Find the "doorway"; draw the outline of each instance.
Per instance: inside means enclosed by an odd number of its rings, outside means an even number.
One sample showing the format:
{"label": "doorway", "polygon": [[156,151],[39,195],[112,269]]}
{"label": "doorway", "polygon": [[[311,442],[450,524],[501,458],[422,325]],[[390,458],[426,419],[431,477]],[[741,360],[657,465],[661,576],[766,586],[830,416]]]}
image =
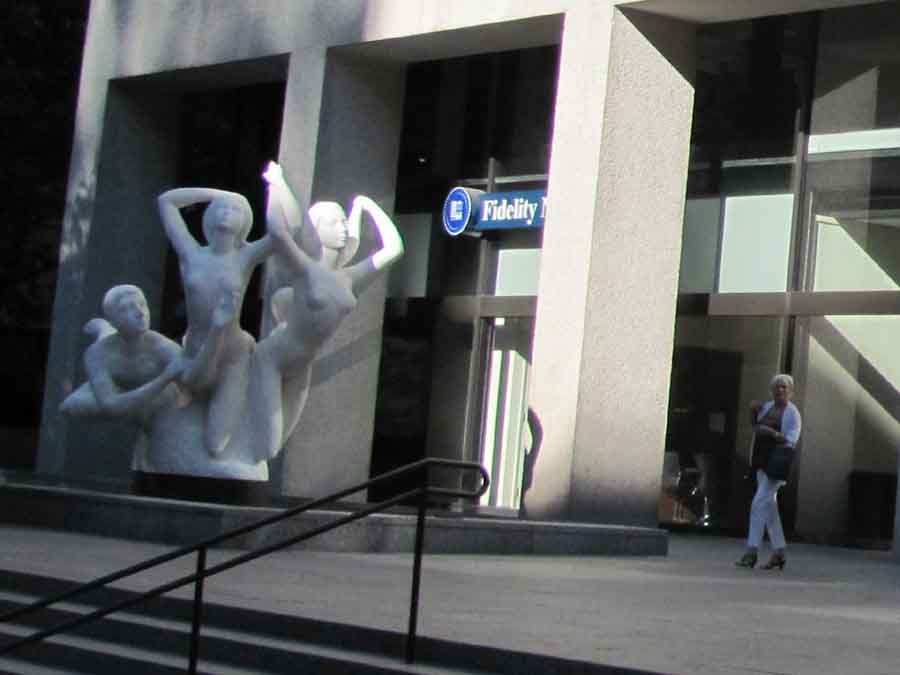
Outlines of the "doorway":
{"label": "doorway", "polygon": [[524,467],[527,449],[532,447],[533,441],[527,422],[528,400],[528,388],[530,380],[533,325],[533,317],[492,317],[484,320],[488,337],[482,417],[480,451],[480,462],[488,470],[492,478],[490,489],[482,496],[481,505],[501,508],[518,509],[521,503]]}

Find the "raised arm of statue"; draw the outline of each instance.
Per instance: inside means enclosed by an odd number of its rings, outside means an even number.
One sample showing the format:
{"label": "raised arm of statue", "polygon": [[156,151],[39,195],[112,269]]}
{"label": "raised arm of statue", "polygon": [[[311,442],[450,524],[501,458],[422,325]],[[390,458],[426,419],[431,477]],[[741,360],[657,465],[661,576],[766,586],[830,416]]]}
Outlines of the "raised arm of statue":
{"label": "raised arm of statue", "polygon": [[[234,243],[236,248],[241,248],[245,266],[252,268],[271,253],[271,243],[267,236],[252,242],[246,241],[252,222],[252,213],[246,199],[238,193],[212,188],[192,187],[188,188],[175,188],[158,196],[158,206],[161,219],[168,238],[180,259],[190,257],[200,245],[190,233],[179,209],[195,204],[206,202],[210,203],[203,217],[204,232],[211,246],[215,246],[217,240],[211,234],[216,231],[227,231],[232,228],[231,234],[236,236]],[[238,214],[231,222],[244,220],[233,225],[229,221],[229,212]]]}
{"label": "raised arm of statue", "polygon": [[[369,214],[374,224],[381,243],[381,248],[376,251],[364,260],[345,269],[351,279],[354,291],[357,295],[370,283],[378,272],[386,268],[402,256],[404,249],[402,239],[394,223],[378,204],[368,197],[361,195],[354,198],[351,213],[360,212],[364,211]],[[348,229],[353,227],[353,219],[348,217]]]}
{"label": "raised arm of statue", "polygon": [[[316,264],[316,260],[296,242],[293,235],[296,230],[292,221],[300,213],[292,194],[282,180],[270,183],[269,196],[269,206],[267,212],[267,229],[276,249],[286,260],[291,268],[295,269],[295,275],[306,273],[311,265]],[[319,250],[321,256],[321,244]]]}
{"label": "raised arm of statue", "polygon": [[[349,241],[359,241],[361,237],[361,226],[362,222],[364,199],[357,198],[352,201],[350,213],[347,218],[347,236]],[[345,262],[349,261],[348,257]]]}
{"label": "raised arm of statue", "polygon": [[376,202],[365,196],[358,196],[354,201],[354,207],[358,201],[363,208],[372,218],[382,243],[382,248],[372,255],[372,262],[376,270],[382,270],[397,260],[404,252],[404,245],[395,224]]}
{"label": "raised arm of statue", "polygon": [[190,254],[199,244],[190,233],[180,212],[181,208],[197,203],[210,202],[218,198],[225,199],[234,194],[226,191],[209,188],[176,188],[163,193],[158,198],[158,209],[166,233],[172,245],[179,257]]}
{"label": "raised arm of statue", "polygon": [[319,260],[322,256],[322,244],[314,227],[304,220],[304,215],[293,193],[284,178],[282,167],[272,160],[267,166],[263,176],[268,184],[268,192],[266,218],[267,222],[267,230],[271,235],[271,228],[273,224],[277,227],[285,227],[288,233],[311,260]]}

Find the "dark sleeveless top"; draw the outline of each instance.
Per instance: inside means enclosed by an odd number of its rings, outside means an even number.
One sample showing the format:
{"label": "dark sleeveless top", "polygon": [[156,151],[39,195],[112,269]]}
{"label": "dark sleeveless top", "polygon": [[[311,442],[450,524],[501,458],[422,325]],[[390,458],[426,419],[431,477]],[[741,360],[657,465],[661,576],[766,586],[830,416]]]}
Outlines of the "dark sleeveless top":
{"label": "dark sleeveless top", "polygon": [[[777,444],[773,438],[757,435],[754,444],[754,448],[751,466],[756,469],[765,469],[768,465],[772,450]],[[779,408],[773,405],[762,418],[757,419],[757,423],[772,428],[780,433],[782,418],[785,408]]]}

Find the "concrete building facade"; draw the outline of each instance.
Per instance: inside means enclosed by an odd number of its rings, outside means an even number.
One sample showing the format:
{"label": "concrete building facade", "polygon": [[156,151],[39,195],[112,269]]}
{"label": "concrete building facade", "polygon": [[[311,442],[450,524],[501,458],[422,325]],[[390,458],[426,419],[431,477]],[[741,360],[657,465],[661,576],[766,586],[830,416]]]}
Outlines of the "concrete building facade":
{"label": "concrete building facade", "polygon": [[[255,182],[265,153],[276,155],[302,203],[367,194],[395,214],[408,246],[403,267],[371,289],[320,360],[307,409],[272,478],[273,494],[308,497],[323,495],[399,462],[401,451],[485,461],[496,477],[487,507],[516,510],[522,497],[527,407],[537,412],[544,435],[525,498],[529,517],[656,526],[660,522],[740,528],[750,497],[743,493],[749,430],[743,411],[778,371],[793,372],[806,427],[800,460],[785,499],[792,530],[816,539],[877,538],[894,514],[862,526],[851,517],[877,486],[890,485],[868,509],[885,513],[895,501],[899,400],[890,338],[900,305],[892,164],[900,153],[900,94],[889,81],[900,55],[886,28],[900,22],[899,4],[830,0],[535,0],[508,2],[413,0],[261,0],[256,2],[92,0],[83,62],[37,467],[41,474],[128,480],[131,430],[68,420],[57,412],[59,403],[81,381],[82,325],[98,313],[103,292],[115,283],[135,283],[146,291],[153,315],[178,326],[177,294],[154,198],[168,187],[227,173],[242,191],[262,190]],[[547,214],[541,231],[447,238],[440,225],[441,189],[473,184],[500,193],[508,186],[546,189]],[[407,160],[441,178],[420,190]],[[416,312],[427,318],[424,343],[408,338]],[[474,134],[471,119],[497,121]],[[411,403],[403,391],[426,392]],[[431,138],[428,153],[414,144]]]}

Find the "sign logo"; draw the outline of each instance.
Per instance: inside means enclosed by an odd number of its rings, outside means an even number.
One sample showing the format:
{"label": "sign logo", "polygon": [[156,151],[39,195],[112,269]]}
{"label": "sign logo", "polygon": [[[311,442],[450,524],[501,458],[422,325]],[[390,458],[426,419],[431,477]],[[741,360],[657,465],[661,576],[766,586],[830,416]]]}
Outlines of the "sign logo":
{"label": "sign logo", "polygon": [[462,233],[469,224],[473,214],[473,202],[471,193],[476,191],[460,187],[452,189],[446,198],[443,208],[442,219],[445,230],[449,235],[456,236]]}

